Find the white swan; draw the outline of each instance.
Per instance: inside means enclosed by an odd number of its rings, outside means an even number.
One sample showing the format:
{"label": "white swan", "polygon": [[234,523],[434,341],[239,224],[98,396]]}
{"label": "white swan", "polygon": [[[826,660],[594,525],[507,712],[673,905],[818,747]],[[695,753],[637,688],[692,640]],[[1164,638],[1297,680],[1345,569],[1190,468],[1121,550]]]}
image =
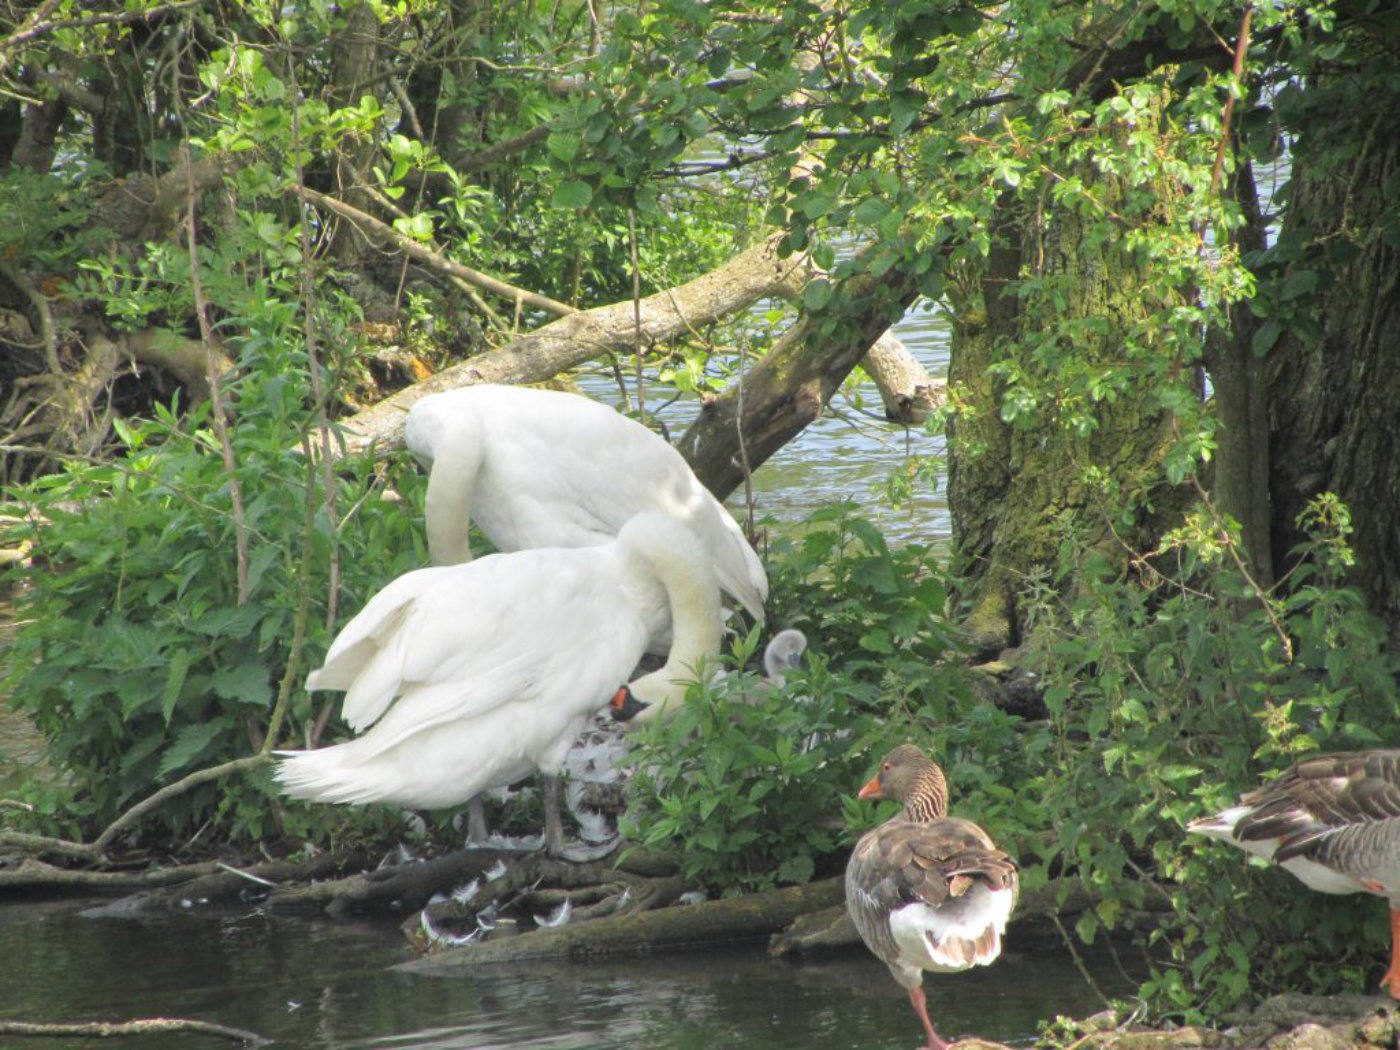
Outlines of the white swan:
{"label": "white swan", "polygon": [[[609,702],[609,714],[617,723],[638,724],[674,715],[676,706],[683,700],[688,683],[666,682],[663,669],[621,686]],[[781,688],[789,671],[799,667],[808,644],[805,634],[797,629],[786,629],[772,638],[765,648],[763,662],[767,682],[770,687]],[[741,696],[742,700],[752,703],[758,700],[759,696]],[[724,676],[724,671],[716,672],[715,681]]]}
{"label": "white swan", "polygon": [[[275,776],[292,797],[335,803],[388,802],[415,808],[450,807],[539,770],[552,779],[591,712],[603,707],[640,659],[648,640],[669,617],[673,640],[665,666],[633,684],[661,704],[683,697],[686,684],[720,648],[719,590],[712,566],[689,529],[663,514],[636,515],[610,544],[581,548],[546,548],[494,555],[466,564],[420,569],[400,577],[378,592],[336,637],[322,667],[308,676],[308,689],[344,689],[343,717],[362,736],[320,750],[283,752]],[[555,784],[546,791],[546,843],[557,854],[563,841]]]}
{"label": "white swan", "polygon": [[468,522],[473,519],[497,550],[590,546],[610,541],[633,515],[656,510],[687,524],[712,560],[721,587],[761,622],[769,585],[761,563],[732,517],[695,476],[680,454],[662,438],[604,405],[570,393],[484,384],[424,396],[408,412],[404,437],[411,454],[430,472],[424,508],[429,549],[434,564],[443,565],[469,561]]}

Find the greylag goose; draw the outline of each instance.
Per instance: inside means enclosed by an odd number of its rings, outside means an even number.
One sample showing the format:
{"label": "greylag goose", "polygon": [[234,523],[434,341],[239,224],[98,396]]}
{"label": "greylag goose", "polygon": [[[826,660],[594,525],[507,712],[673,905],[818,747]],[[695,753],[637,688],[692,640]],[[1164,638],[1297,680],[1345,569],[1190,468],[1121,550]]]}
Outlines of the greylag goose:
{"label": "greylag goose", "polygon": [[611,544],[579,548],[549,548],[494,555],[464,564],[421,569],[401,576],[375,595],[334,639],[323,666],[308,677],[307,688],[346,690],[342,717],[361,736],[321,750],[281,752],[275,777],[292,797],[335,803],[390,802],[409,807],[436,808],[459,805],[491,787],[508,784],[539,769],[546,774],[546,844],[557,855],[563,840],[555,776],[590,714],[601,708],[633,669],[660,622],[671,621],[673,639],[666,665],[632,685],[664,706],[718,650],[721,630],[718,586],[709,560],[686,526],[663,514],[642,514],[629,521]]}
{"label": "greylag goose", "polygon": [[863,835],[855,847],[845,872],[846,909],[865,944],[888,968],[904,989],[927,1034],[929,1050],[946,1048],[929,1018],[922,982],[923,971],[954,972],[993,962],[1000,954],[1002,936],[1019,891],[1015,862],[979,826],[967,820],[947,817],[947,784],[939,766],[913,744],[900,745],[885,756],[876,775],[859,790],[860,798],[890,798],[903,802],[903,812]]}
{"label": "greylag goose", "polygon": [[1337,894],[1368,892],[1387,898],[1390,912],[1391,962],[1380,983],[1393,998],[1400,999],[1400,750],[1371,750],[1320,755],[1300,761],[1277,779],[1241,796],[1239,804],[1215,815],[1191,821],[1187,831],[1216,838],[1279,865],[1315,891]]}
{"label": "greylag goose", "polygon": [[430,557],[437,566],[469,561],[468,526],[473,519],[499,552],[536,548],[590,546],[610,542],[633,515],[654,510],[687,524],[712,562],[721,587],[761,622],[769,586],[761,562],[732,517],[695,476],[682,456],[661,437],[603,404],[566,392],[482,384],[425,396],[412,405],[405,423],[405,442],[412,456],[429,471],[425,515]]}

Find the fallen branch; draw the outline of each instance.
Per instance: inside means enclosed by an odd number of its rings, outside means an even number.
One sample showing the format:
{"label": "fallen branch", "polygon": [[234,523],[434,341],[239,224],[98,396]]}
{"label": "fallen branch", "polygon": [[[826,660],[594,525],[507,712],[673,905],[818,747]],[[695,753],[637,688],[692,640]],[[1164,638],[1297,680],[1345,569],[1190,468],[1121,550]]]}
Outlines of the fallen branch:
{"label": "fallen branch", "polygon": [[395,902],[396,910],[419,910],[436,894],[450,892],[453,888],[481,875],[501,860],[521,856],[517,853],[488,849],[459,850],[439,858],[396,865],[336,879],[278,889],[272,892],[264,906],[270,911],[320,911],[333,916],[379,909],[386,910]]}
{"label": "fallen branch", "polygon": [[489,275],[451,260],[404,235],[367,213],[339,200],[304,186],[288,186],[287,192],[298,195],[351,221],[380,238],[391,242],[406,254],[430,269],[462,280],[508,300],[539,309],[554,316],[566,316],[576,312],[574,308],[538,293],[516,287]]}
{"label": "fallen branch", "polygon": [[[632,300],[628,300],[564,316],[510,342],[506,346],[455,365],[341,421],[350,451],[362,451],[372,446],[390,448],[401,446],[404,416],[411,405],[424,395],[476,383],[536,383],[606,353],[632,349],[638,336]],[[775,235],[743,251],[723,265],[687,283],[646,297],[640,304],[641,338],[649,345],[670,341],[729,315],[766,296],[785,296],[793,270],[800,269],[800,260],[779,257],[779,236]]]}
{"label": "fallen branch", "polygon": [[198,1020],[177,1018],[147,1018],[121,1022],[46,1023],[15,1021],[0,1021],[0,1035],[13,1035],[31,1037],[78,1037],[101,1038],[144,1035],[155,1033],[186,1032],[210,1035],[256,1045],[264,1045],[272,1041],[250,1031]]}
{"label": "fallen branch", "polygon": [[451,948],[405,963],[395,968],[420,975],[455,976],[484,964],[538,958],[586,959],[613,954],[628,954],[754,938],[771,934],[785,927],[799,915],[839,902],[843,891],[841,878],[835,878],[802,886],[786,888],[747,896],[671,907],[630,915],[602,918],[583,923],[537,929],[525,935]]}

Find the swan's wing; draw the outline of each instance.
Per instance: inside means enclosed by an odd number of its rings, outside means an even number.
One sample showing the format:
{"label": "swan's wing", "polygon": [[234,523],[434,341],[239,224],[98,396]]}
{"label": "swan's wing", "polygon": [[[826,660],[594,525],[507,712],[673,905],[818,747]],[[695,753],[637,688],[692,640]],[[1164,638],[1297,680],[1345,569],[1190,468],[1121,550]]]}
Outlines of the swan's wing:
{"label": "swan's wing", "polygon": [[364,607],[341,630],[332,642],[321,667],[309,674],[307,681],[307,689],[348,689],[384,646],[398,634],[418,598],[439,583],[438,569],[424,569],[410,572],[396,578],[371,597]]}
{"label": "swan's wing", "polygon": [[570,550],[551,549],[494,555],[467,564],[417,571],[430,577],[431,585],[419,589],[408,603],[400,607],[392,627],[374,637],[372,651],[348,686],[342,714],[351,727],[360,728],[389,717],[420,725],[471,717],[482,709],[537,690],[540,681],[570,676],[569,665],[602,663],[614,688],[631,671],[645,644],[649,623],[619,579],[622,561],[610,546]]}
{"label": "swan's wing", "polygon": [[657,434],[605,405],[571,394],[503,388],[483,415],[483,436],[489,447],[480,485],[492,489],[492,499],[479,496],[477,519],[489,536],[517,546],[572,545],[604,542],[639,512],[659,511],[685,523],[698,536],[713,561],[723,589],[761,620],[769,586],[760,560],[725,507],[700,483],[681,454]]}

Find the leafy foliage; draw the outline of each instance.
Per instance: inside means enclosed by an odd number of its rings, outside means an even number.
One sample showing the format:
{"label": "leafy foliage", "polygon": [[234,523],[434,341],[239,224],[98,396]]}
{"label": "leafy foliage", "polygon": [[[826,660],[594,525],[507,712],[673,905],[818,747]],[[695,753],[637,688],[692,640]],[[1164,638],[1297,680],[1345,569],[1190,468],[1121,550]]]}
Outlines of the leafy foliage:
{"label": "leafy foliage", "polygon": [[[411,516],[378,501],[364,501],[353,527],[334,534],[304,457],[291,451],[295,429],[272,425],[256,408],[278,413],[291,376],[283,374],[240,383],[243,414],[235,432],[249,543],[247,601],[238,603],[233,518],[224,465],[203,407],[186,420],[161,410],[147,425],[122,427],[127,453],[107,465],[75,461],[14,494],[23,504],[9,532],[34,540],[38,585],[20,591],[20,629],[7,655],[12,704],[32,717],[49,741],[51,761],[77,788],[71,796],[35,785],[39,815],[88,833],[158,787],[196,769],[251,753],[259,746],[288,662],[298,608],[308,600],[308,653],[323,653],[326,585],[331,547],[338,542],[344,577],[341,601],[353,609],[392,574],[420,564],[423,547]],[[263,782],[238,779],[192,790],[154,813],[145,830],[160,838],[187,835],[212,817],[222,834],[234,840],[256,839],[276,820]],[[355,462],[341,480],[341,506],[350,506],[370,485],[369,463]],[[314,713],[299,683],[308,658],[303,653],[291,725],[298,730]],[[303,595],[307,574],[317,582]]]}
{"label": "leafy foliage", "polygon": [[647,845],[669,844],[681,853],[686,877],[715,892],[732,893],[804,881],[841,870],[856,828],[868,827],[890,812],[855,803],[852,796],[883,752],[910,739],[936,752],[949,773],[959,805],[999,832],[1026,818],[1019,799],[1004,786],[1025,777],[1031,751],[1021,745],[1017,720],[972,696],[961,669],[947,659],[954,651],[944,612],[947,585],[926,549],[914,545],[891,550],[875,527],[843,505],[814,513],[809,530],[796,539],[774,545],[771,567],[778,621],[800,625],[819,650],[806,671],[790,675],[780,690],[740,670],[759,645],[755,634],[734,647],[726,677],[696,688],[674,720],[644,730],[630,797],[634,836]]}
{"label": "leafy foliage", "polygon": [[[1385,745],[1378,730],[1393,725],[1400,710],[1394,656],[1385,648],[1384,633],[1354,593],[1326,577],[1345,561],[1343,535],[1318,532],[1290,588],[1261,601],[1232,567],[1216,532],[1187,526],[1139,580],[1115,578],[1109,563],[1066,542],[1067,569],[1086,582],[1067,601],[1044,589],[1032,638],[1036,665],[1043,676],[1052,740],[1043,771],[1030,788],[1043,810],[1041,831],[1023,857],[1034,881],[1055,874],[1072,874],[1097,903],[1078,920],[1078,935],[1086,941],[1119,927],[1125,913],[1151,910],[1153,975],[1142,991],[1157,1012],[1192,1020],[1217,1015],[1269,989],[1305,984],[1321,992],[1366,988],[1382,948],[1376,901],[1315,895],[1282,871],[1261,871],[1236,851],[1183,833],[1186,822],[1234,803],[1240,793],[1307,753]],[[1338,522],[1335,502],[1327,499],[1313,522]]]}

